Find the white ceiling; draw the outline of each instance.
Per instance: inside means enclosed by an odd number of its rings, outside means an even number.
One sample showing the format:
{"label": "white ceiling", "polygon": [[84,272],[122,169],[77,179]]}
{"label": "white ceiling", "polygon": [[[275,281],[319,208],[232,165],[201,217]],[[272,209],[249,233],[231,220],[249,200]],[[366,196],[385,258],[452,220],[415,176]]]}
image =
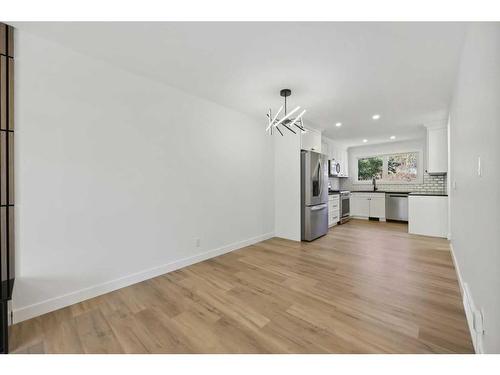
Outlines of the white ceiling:
{"label": "white ceiling", "polygon": [[[269,105],[278,110],[283,101],[278,92],[282,88],[293,89],[289,106],[299,105],[307,110],[305,124],[323,130],[328,137],[349,145],[359,145],[365,137],[370,144],[388,141],[389,135],[396,135],[398,140],[414,138],[422,134],[422,124],[446,118],[465,27],[463,23],[372,23],[300,22],[194,23],[126,23],[109,22],[105,23],[13,23],[16,27],[55,41],[80,52],[109,62],[118,66],[246,113],[261,120],[264,128]],[[376,122],[371,119],[373,113],[381,113],[381,119]],[[338,129],[333,125],[341,121],[344,125]]]}

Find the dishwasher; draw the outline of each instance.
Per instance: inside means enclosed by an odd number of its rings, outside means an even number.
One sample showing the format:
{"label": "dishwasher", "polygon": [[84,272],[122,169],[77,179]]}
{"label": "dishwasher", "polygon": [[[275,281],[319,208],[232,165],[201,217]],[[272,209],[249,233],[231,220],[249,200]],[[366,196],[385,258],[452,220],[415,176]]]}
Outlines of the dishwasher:
{"label": "dishwasher", "polygon": [[391,220],[404,221],[408,222],[408,193],[386,193],[386,219]]}

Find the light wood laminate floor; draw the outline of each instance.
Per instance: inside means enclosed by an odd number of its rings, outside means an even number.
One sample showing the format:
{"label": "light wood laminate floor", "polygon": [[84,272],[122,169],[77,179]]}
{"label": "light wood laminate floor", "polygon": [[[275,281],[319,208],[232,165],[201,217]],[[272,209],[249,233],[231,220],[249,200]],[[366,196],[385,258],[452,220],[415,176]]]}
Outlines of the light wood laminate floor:
{"label": "light wood laminate floor", "polygon": [[301,243],[275,238],[71,306],[15,325],[11,327],[11,351],[21,353],[469,353],[473,351],[447,240],[407,234],[407,225],[397,223],[384,223],[353,220],[346,224],[332,228],[327,235],[311,243]]}

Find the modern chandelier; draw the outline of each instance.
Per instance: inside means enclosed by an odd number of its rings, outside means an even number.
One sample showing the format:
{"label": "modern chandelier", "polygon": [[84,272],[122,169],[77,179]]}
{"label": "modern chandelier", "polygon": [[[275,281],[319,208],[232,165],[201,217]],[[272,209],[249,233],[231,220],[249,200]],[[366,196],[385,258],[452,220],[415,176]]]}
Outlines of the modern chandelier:
{"label": "modern chandelier", "polygon": [[[294,109],[291,112],[287,113],[287,97],[291,95],[291,89],[281,89],[280,94],[284,99],[284,104],[273,117],[270,108],[267,115],[268,119],[268,125],[266,131],[273,135],[274,129],[278,132],[283,136],[282,128],[280,126],[287,129],[296,135],[297,133],[294,127],[298,128],[302,132],[306,132],[303,122],[302,117],[307,110],[303,110],[299,115],[294,118],[292,115],[299,111],[300,107],[299,105]],[[284,108],[284,113],[282,119],[278,118],[278,117]]]}

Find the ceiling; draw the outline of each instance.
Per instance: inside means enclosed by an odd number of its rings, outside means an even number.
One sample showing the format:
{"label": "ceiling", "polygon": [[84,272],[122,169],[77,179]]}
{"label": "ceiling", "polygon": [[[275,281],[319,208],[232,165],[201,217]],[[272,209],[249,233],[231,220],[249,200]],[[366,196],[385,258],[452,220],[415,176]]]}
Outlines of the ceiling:
{"label": "ceiling", "polygon": [[[305,124],[321,130],[329,137],[350,146],[362,144],[362,139],[368,139],[368,144],[386,142],[392,134],[399,140],[415,138],[423,134],[423,123],[446,119],[465,28],[463,23],[417,23],[259,22],[186,22],[24,23],[13,23],[18,28],[57,42],[81,53],[104,60],[131,71],[248,114],[262,121],[264,127],[268,108],[278,109],[282,102],[279,92],[280,88],[290,88],[289,108],[298,104],[307,110],[304,120]],[[370,117],[377,112],[382,116],[376,122]],[[342,127],[335,127],[336,122],[342,122]]]}

